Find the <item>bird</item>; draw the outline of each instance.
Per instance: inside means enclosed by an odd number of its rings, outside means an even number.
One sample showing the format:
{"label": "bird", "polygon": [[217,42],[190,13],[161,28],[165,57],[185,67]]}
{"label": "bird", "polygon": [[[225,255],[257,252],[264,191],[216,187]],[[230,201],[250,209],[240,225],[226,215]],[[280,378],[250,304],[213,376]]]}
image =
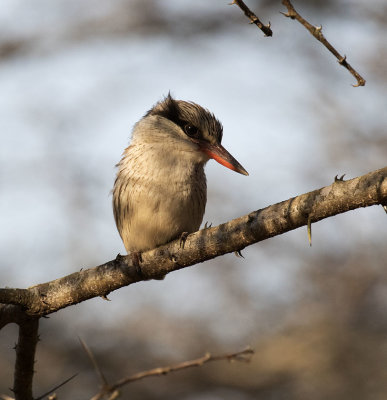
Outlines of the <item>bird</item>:
{"label": "bird", "polygon": [[207,200],[207,187],[204,167],[208,160],[213,159],[224,166],[243,175],[249,175],[242,166],[221,144],[223,133],[222,124],[210,111],[193,102],[174,99],[170,93],[157,103],[134,125],[130,144],[124,151],[121,159],[117,165],[118,169],[113,189],[113,211],[117,228],[128,254],[139,254],[198,230],[202,222]]}

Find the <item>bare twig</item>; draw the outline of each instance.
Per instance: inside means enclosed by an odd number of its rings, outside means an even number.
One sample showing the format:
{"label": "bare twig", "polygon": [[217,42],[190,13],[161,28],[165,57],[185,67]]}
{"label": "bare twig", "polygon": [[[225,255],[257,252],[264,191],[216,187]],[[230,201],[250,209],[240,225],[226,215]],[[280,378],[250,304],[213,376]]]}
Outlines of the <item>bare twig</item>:
{"label": "bare twig", "polygon": [[245,349],[238,352],[214,356],[209,353],[207,353],[203,356],[197,359],[183,362],[172,366],[160,367],[138,373],[122,379],[111,385],[106,384],[101,388],[100,392],[93,396],[91,400],[101,400],[104,396],[112,394],[116,396],[119,391],[116,390],[132,382],[140,380],[148,377],[165,375],[172,372],[194,367],[199,367],[209,362],[223,360],[234,361],[249,362],[255,351],[249,347]]}
{"label": "bare twig", "polygon": [[250,361],[251,357],[254,353],[254,350],[249,347],[238,352],[227,354],[214,356],[209,353],[207,353],[202,357],[192,360],[183,362],[173,366],[161,367],[146,371],[144,371],[123,379],[112,386],[117,389],[128,383],[152,376],[166,375],[168,373],[188,368],[201,366],[206,363],[213,361],[227,360],[230,361],[243,361],[245,362]]}
{"label": "bare twig", "polygon": [[13,391],[15,395],[16,400],[33,400],[32,389],[32,384],[34,371],[35,353],[38,340],[38,334],[39,318],[34,317],[30,317],[23,322],[19,324],[19,335],[18,342],[15,348],[16,350],[16,356]]}
{"label": "bare twig", "polygon": [[236,4],[244,13],[250,20],[250,24],[255,24],[265,35],[266,36],[271,36],[274,34],[272,33],[270,21],[268,25],[264,25],[259,19],[247,6],[243,1],[244,0],[234,0],[229,4],[232,5]]}
{"label": "bare twig", "polygon": [[284,15],[292,19],[296,19],[300,23],[319,41],[338,59],[339,64],[346,68],[356,79],[358,83],[353,87],[364,86],[366,82],[364,78],[346,61],[346,56],[341,56],[337,50],[329,43],[323,34],[321,26],[317,27],[314,26],[304,19],[295,9],[290,0],[282,0],[282,4],[287,7],[288,11],[287,13],[281,13]]}

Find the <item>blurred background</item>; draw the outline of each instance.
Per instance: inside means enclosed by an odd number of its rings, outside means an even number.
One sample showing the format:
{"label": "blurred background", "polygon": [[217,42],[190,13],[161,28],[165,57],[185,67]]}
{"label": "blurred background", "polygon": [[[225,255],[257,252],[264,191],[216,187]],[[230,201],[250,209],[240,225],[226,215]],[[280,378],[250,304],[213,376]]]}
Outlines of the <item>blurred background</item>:
{"label": "blurred background", "polygon": [[[250,173],[249,178],[233,173],[212,161],[206,167],[209,191],[205,220],[216,225],[249,212],[332,183],[336,173],[351,178],[385,166],[387,150],[387,4],[378,0],[294,1],[296,9],[313,24],[322,25],[325,36],[367,81],[366,87],[352,88],[356,81],[302,26],[278,13],[285,10],[279,1],[247,1],[263,22],[271,21],[274,37],[266,38],[230,1],[184,0],[82,0],[2,0],[0,6],[0,286],[27,287],[104,263],[125,251],[113,222],[110,193],[115,176],[115,166],[130,138],[131,127],[156,102],[170,91],[176,98],[194,101],[210,109],[224,123],[224,145]],[[87,399],[97,392],[99,381],[77,337],[81,337],[91,348],[110,382],[136,372],[199,357],[208,351],[215,353],[233,352],[251,344],[257,352],[250,364],[221,362],[131,384],[122,390],[122,398],[203,400],[232,399],[385,399],[387,395],[387,245],[387,216],[379,206],[346,213],[313,225],[313,246],[309,248],[306,227],[244,249],[245,260],[229,255],[168,275],[164,281],[146,281],[109,294],[110,302],[97,298],[42,319],[36,365],[35,396],[40,395],[73,374],[80,374],[57,392],[60,399]],[[0,331],[0,393],[11,394],[17,326],[11,325]]]}

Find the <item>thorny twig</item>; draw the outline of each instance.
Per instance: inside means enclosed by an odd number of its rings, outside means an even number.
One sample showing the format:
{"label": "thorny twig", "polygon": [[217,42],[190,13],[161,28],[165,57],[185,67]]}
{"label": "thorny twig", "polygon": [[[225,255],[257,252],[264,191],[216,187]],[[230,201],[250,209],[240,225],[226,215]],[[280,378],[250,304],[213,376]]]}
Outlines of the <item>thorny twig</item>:
{"label": "thorny twig", "polygon": [[255,24],[265,35],[266,36],[271,36],[274,34],[272,33],[270,21],[268,25],[264,25],[259,19],[248,7],[242,0],[234,0],[229,4],[232,5],[236,4],[244,13],[250,20],[250,24]]}
{"label": "thorny twig", "polygon": [[[246,349],[237,352],[214,356],[209,353],[207,353],[203,356],[197,359],[186,361],[172,366],[160,367],[138,373],[122,379],[111,385],[107,384],[106,380],[102,381],[102,388],[96,395],[91,398],[91,400],[100,400],[109,395],[108,400],[118,397],[118,389],[131,382],[154,376],[159,376],[168,374],[168,373],[194,367],[199,367],[208,362],[224,360],[232,361],[249,362],[254,352],[253,348],[247,347]],[[95,366],[96,360],[89,349],[87,353],[93,364]],[[99,367],[95,370],[100,371]]]}
{"label": "thorny twig", "polygon": [[13,391],[15,395],[15,400],[33,400],[32,390],[32,386],[34,370],[35,354],[37,343],[39,339],[38,334],[39,318],[33,317],[29,317],[19,324],[19,338],[15,348],[16,352],[16,356]]}
{"label": "thorny twig", "polygon": [[346,56],[341,56],[339,52],[329,43],[323,34],[321,26],[317,27],[314,26],[304,19],[295,9],[290,0],[282,0],[282,4],[287,7],[288,11],[287,13],[281,13],[284,15],[292,19],[296,19],[300,23],[319,41],[338,59],[339,64],[346,68],[356,79],[358,83],[353,87],[364,86],[366,82],[364,78],[355,70],[352,67],[346,60]]}

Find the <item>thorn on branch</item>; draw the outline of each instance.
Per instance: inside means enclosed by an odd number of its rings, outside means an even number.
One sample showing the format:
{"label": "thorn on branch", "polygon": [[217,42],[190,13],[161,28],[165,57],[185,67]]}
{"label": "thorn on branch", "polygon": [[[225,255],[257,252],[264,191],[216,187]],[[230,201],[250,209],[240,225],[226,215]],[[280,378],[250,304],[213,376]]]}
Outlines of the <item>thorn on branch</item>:
{"label": "thorn on branch", "polygon": [[[359,77],[361,76],[359,74],[358,83],[354,85],[352,83],[353,88],[354,87],[364,86],[366,82],[363,78]],[[349,65],[348,63],[347,65]]]}
{"label": "thorn on branch", "polygon": [[337,174],[336,177],[335,175],[334,182],[344,182],[344,178],[346,174],[344,174],[340,176],[340,177],[339,179]]}
{"label": "thorn on branch", "polygon": [[291,14],[288,12],[285,13],[285,12],[280,11],[280,15],[281,14],[286,17],[288,18],[295,19],[295,16]]}
{"label": "thorn on branch", "polygon": [[241,250],[238,250],[234,252],[235,256],[239,258],[245,258],[242,253]]}
{"label": "thorn on branch", "polygon": [[312,246],[312,230],[311,219],[311,215],[308,216],[307,225],[307,229],[308,239],[310,247]]}
{"label": "thorn on branch", "polygon": [[247,219],[247,223],[250,223],[256,219],[256,213],[254,212],[249,214],[248,213]]}
{"label": "thorn on branch", "polygon": [[114,263],[116,267],[119,267],[126,262],[125,261],[126,256],[124,256],[119,253],[118,253],[115,259],[114,258]]}
{"label": "thorn on branch", "polygon": [[343,56],[343,57],[338,60],[338,63],[343,66],[345,67],[347,64],[346,58],[347,59],[346,55]]}

